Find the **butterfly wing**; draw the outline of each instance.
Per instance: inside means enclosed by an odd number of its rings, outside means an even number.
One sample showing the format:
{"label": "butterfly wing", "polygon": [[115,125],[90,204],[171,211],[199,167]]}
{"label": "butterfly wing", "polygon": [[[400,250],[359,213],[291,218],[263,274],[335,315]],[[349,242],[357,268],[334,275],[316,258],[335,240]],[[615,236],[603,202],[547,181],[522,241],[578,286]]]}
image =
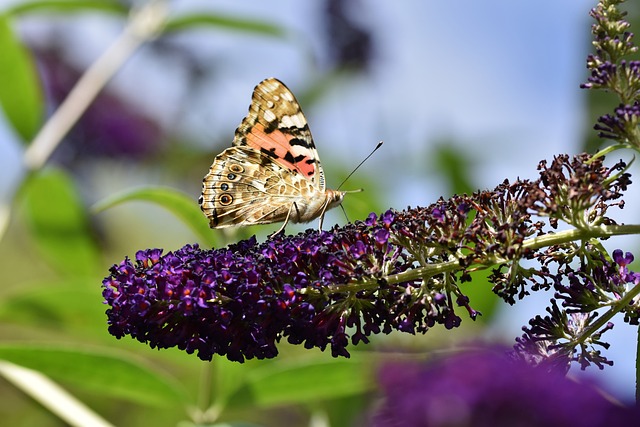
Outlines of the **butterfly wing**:
{"label": "butterfly wing", "polygon": [[299,104],[290,90],[281,82],[274,78],[268,78],[258,84],[254,90],[248,114],[236,130],[233,145],[237,147],[248,146],[270,157],[284,168],[298,173],[306,179],[311,181],[317,190],[321,192],[325,192],[325,181],[324,174],[314,142],[305,117]]}
{"label": "butterfly wing", "polygon": [[[322,200],[312,182],[301,177],[298,172],[283,168],[269,156],[250,147],[240,146],[229,148],[216,157],[203,182],[203,190],[199,202],[204,213],[209,219],[211,228],[219,228],[257,224],[263,224],[285,221],[289,214],[294,222],[305,221],[318,216],[317,212],[321,207]],[[294,204],[300,207],[292,212],[289,211]]]}
{"label": "butterfly wing", "polygon": [[283,221],[304,222],[323,216],[326,210],[338,205],[345,193],[326,189],[324,175],[307,122],[295,97],[285,85],[276,79],[269,78],[256,85],[248,113],[236,131],[232,146],[217,156],[203,182],[203,189],[199,202],[213,229],[239,225],[264,224]]}

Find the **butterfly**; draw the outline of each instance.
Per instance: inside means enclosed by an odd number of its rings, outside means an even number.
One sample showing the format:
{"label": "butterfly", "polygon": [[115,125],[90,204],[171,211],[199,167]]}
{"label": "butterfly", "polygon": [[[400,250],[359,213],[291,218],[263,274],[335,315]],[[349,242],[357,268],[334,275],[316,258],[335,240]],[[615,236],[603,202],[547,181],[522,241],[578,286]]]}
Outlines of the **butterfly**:
{"label": "butterfly", "polygon": [[232,146],[216,156],[210,169],[204,178],[199,203],[212,228],[285,222],[275,234],[280,233],[289,222],[304,223],[320,217],[320,230],[326,211],[339,205],[345,195],[344,191],[326,189],[324,172],[306,118],[292,92],[281,82],[274,78],[268,78],[259,83],[254,90],[248,114],[236,130]]}

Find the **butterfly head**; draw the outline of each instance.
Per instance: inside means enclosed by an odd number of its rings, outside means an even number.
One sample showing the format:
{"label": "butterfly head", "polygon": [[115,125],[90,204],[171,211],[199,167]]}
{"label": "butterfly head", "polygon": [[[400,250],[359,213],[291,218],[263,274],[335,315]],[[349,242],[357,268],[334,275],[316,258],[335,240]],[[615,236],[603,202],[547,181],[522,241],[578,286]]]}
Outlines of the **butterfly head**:
{"label": "butterfly head", "polygon": [[347,191],[334,190],[326,189],[327,197],[327,206],[325,211],[336,207],[341,204]]}

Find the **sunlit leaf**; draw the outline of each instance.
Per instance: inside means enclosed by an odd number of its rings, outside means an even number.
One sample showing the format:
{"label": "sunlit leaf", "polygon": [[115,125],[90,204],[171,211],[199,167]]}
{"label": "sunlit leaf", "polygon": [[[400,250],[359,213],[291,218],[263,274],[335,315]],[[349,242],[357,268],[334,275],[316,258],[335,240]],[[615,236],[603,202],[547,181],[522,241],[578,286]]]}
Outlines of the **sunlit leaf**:
{"label": "sunlit leaf", "polygon": [[0,346],[0,359],[38,371],[63,384],[71,385],[85,390],[120,399],[124,399],[143,404],[156,406],[186,402],[185,393],[177,382],[163,373],[150,369],[139,360],[109,353],[106,349],[91,350],[69,346],[59,347],[40,345],[4,344]]}
{"label": "sunlit leaf", "polygon": [[258,35],[277,37],[282,37],[286,34],[280,27],[263,21],[229,17],[207,14],[194,14],[190,15],[183,15],[169,20],[162,31],[168,33],[196,28],[207,28],[231,30]]}
{"label": "sunlit leaf", "polygon": [[0,103],[9,122],[20,137],[26,142],[33,138],[41,125],[44,112],[43,98],[40,84],[33,61],[28,51],[17,37],[13,29],[9,17],[0,14],[0,76],[2,80],[0,84]]}
{"label": "sunlit leaf", "polygon": [[95,334],[96,330],[104,331],[104,339],[113,340],[106,332],[106,318],[105,313],[106,307],[102,303],[100,278],[68,279],[56,280],[49,277],[41,283],[28,283],[5,292],[0,299],[0,324],[18,324],[36,331],[37,333],[50,331],[69,335],[101,337]]}
{"label": "sunlit leaf", "polygon": [[168,210],[178,217],[194,231],[194,233],[210,246],[216,246],[217,240],[214,233],[209,227],[207,221],[195,200],[191,197],[183,193],[168,187],[142,187],[117,193],[95,204],[92,208],[96,213],[128,201],[144,201],[154,203]]}
{"label": "sunlit leaf", "polygon": [[271,364],[262,369],[252,370],[244,379],[244,384],[229,398],[229,406],[244,405],[263,407],[271,407],[284,404],[305,404],[344,397],[357,395],[370,391],[374,388],[370,364],[362,361],[358,361],[354,359],[347,360],[343,359],[319,360],[311,360],[295,363],[278,363]]}
{"label": "sunlit leaf", "polygon": [[493,272],[489,269],[477,271],[471,273],[472,281],[462,284],[461,288],[464,294],[470,299],[472,308],[482,314],[475,319],[476,323],[485,324],[490,324],[494,317],[498,313],[501,306],[501,299],[492,292],[486,292],[493,286],[489,280],[489,276]]}
{"label": "sunlit leaf", "polygon": [[357,395],[350,396],[339,399],[332,400],[330,405],[326,405],[326,410],[329,420],[328,424],[332,427],[352,427],[358,424],[358,420],[361,420],[362,416],[371,406],[371,397],[369,393],[366,393]]}
{"label": "sunlit leaf", "polygon": [[20,189],[24,208],[24,215],[31,232],[31,237],[43,255],[56,269],[75,277],[86,275],[99,271],[99,251],[96,243],[93,238],[87,214],[75,184],[65,172],[53,168],[31,175]]}
{"label": "sunlit leaf", "polygon": [[28,1],[19,3],[9,8],[6,13],[18,16],[33,13],[62,13],[67,14],[71,12],[89,12],[93,11],[102,12],[107,12],[120,14],[124,14],[129,11],[122,2],[106,0],[40,0],[38,1]]}
{"label": "sunlit leaf", "polygon": [[442,141],[437,147],[430,152],[430,165],[434,171],[441,175],[443,183],[448,184],[449,194],[470,194],[477,190],[474,185],[472,173],[473,160],[464,150],[458,149],[449,141]]}

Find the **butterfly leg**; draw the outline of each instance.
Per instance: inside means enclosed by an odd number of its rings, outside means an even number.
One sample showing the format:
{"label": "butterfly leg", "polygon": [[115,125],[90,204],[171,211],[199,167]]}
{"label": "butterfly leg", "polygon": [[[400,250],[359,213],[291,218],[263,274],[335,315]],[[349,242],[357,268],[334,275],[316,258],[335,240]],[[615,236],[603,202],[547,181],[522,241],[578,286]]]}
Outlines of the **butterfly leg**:
{"label": "butterfly leg", "polygon": [[297,206],[295,202],[291,205],[291,206],[284,221],[282,225],[277,231],[273,233],[268,236],[269,239],[283,232],[285,228],[288,223],[291,213],[295,207],[296,211],[297,210]]}
{"label": "butterfly leg", "polygon": [[325,201],[322,211],[319,217],[319,233],[323,232],[322,231],[322,228],[325,215],[328,205],[328,201]]}

